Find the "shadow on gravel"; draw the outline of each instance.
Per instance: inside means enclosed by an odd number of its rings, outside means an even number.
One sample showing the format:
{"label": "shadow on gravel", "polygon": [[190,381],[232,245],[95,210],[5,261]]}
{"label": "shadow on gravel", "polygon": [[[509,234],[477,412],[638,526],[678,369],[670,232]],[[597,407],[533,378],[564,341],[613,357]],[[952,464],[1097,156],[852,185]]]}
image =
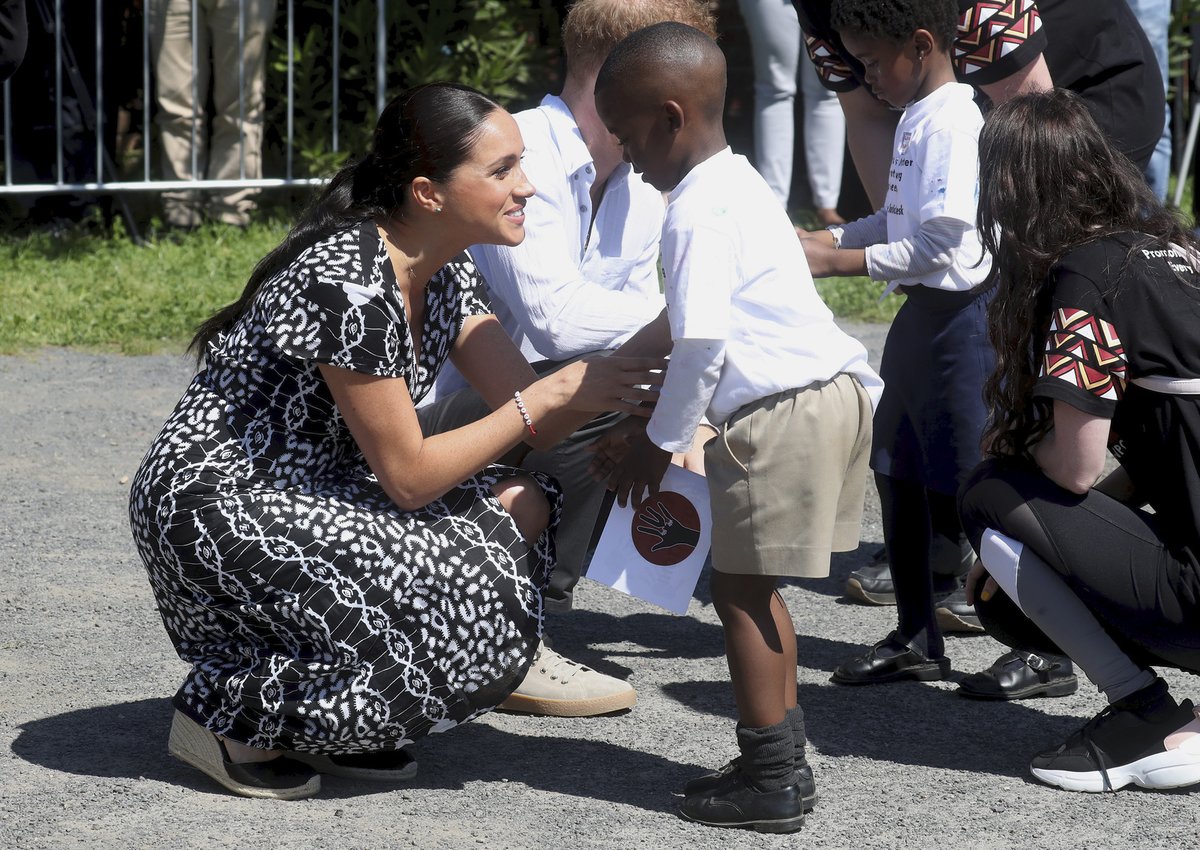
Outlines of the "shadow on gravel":
{"label": "shadow on gravel", "polygon": [[[679,785],[703,769],[603,741],[548,735],[510,733],[478,721],[417,742],[412,749],[421,767],[416,780],[396,785],[362,783],[326,776],[320,796],[324,798],[353,797],[407,789],[456,789],[475,781],[520,783],[536,789],[635,806],[655,812],[671,811],[672,798],[663,792],[665,782]],[[170,699],[160,698],[82,709],[48,717],[24,724],[11,747],[15,756],[52,770],[105,779],[148,779],[221,795],[227,793],[200,772],[168,756],[165,748],[173,709]],[[537,730],[538,718],[531,719],[530,728]]]}
{"label": "shadow on gravel", "polygon": [[[196,771],[168,757],[166,750],[167,738],[174,709],[169,698],[158,698],[78,710],[52,716],[24,724],[12,745],[13,753],[26,761],[67,773],[107,778],[145,778],[180,784],[192,784],[184,779]],[[197,784],[207,779],[196,773]]]}
{"label": "shadow on gravel", "polygon": [[[538,790],[633,806],[652,812],[674,812],[671,791],[705,769],[695,764],[679,762],[607,741],[536,733],[541,718],[529,718],[530,735],[510,733],[481,722],[467,724],[442,737],[430,737],[418,742],[413,751],[422,766],[412,788],[453,789],[474,781],[519,783]],[[581,732],[592,728],[581,725]]]}
{"label": "shadow on gravel", "polygon": [[[687,659],[719,657],[724,654],[724,640],[720,625],[701,622],[694,617],[652,612],[629,614],[620,616],[577,608],[566,614],[549,614],[546,628],[554,648],[571,658],[609,675],[625,678],[633,671],[613,658],[647,658],[665,657]],[[868,563],[880,544],[876,542],[863,542],[855,552],[833,554],[830,577],[819,579],[788,579],[784,580],[812,592],[836,598],[843,596],[847,576],[853,570]],[[801,634],[801,654],[812,653],[805,665],[831,670],[847,658],[864,650],[866,645],[862,646],[813,638],[811,645],[803,644],[806,638]],[[709,568],[706,564],[693,597],[704,606],[710,606]],[[613,653],[595,649],[589,645],[614,643],[628,641],[638,645],[638,649]],[[802,612],[796,619],[799,625]]]}
{"label": "shadow on gravel", "polygon": [[[667,613],[637,613],[620,616],[577,608],[560,620],[551,620],[548,626],[552,646],[566,656],[610,675],[627,676],[631,670],[612,659],[663,658],[695,659],[724,656],[724,633],[719,625],[703,622],[691,616],[678,616]],[[609,644],[623,642],[635,644],[636,648],[623,647],[619,653],[592,649],[588,644]]]}
{"label": "shadow on gravel", "polygon": [[875,553],[882,544],[878,541],[860,541],[856,550],[849,552],[833,553],[831,557],[830,574],[827,578],[807,578],[785,579],[786,582],[801,587],[810,592],[834,598],[840,601],[844,598],[846,582],[850,572],[870,563]]}
{"label": "shadow on gravel", "polygon": [[[798,699],[805,712],[808,736],[819,751],[828,756],[857,756],[881,761],[1008,776],[1028,779],[1028,761],[1032,755],[1061,742],[1088,719],[1045,714],[1038,709],[1037,700],[1022,702],[981,702],[964,699],[945,689],[912,681],[879,686],[798,685]],[[728,681],[693,681],[665,684],[664,694],[691,708],[736,720],[736,710]]]}

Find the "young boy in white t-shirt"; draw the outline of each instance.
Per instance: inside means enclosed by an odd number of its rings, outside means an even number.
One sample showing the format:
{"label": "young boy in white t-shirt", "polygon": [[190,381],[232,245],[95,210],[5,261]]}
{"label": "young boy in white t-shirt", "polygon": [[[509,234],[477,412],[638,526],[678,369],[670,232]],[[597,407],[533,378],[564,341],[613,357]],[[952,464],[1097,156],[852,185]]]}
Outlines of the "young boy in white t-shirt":
{"label": "young boy in white t-shirt", "polygon": [[712,600],[725,629],[727,655],[738,709],[739,759],[687,784],[680,812],[689,819],[716,826],[747,826],[772,833],[798,830],[817,794],[804,754],[803,713],[797,705],[795,628],[776,588],[779,576],[828,576],[830,552],[856,549],[863,506],[873,395],[881,387],[861,344],[841,331],[817,293],[788,216],[748,160],[728,150],[722,126],[725,85],[725,60],[714,41],[691,27],[668,22],[638,31],[614,48],[596,80],[597,111],[643,179],[669,195],[662,245],[672,353],[660,400],[645,430],[632,434],[622,458],[601,457],[596,460],[621,504],[657,487],[673,452],[688,448],[703,414],[721,431],[704,452],[713,513]]}

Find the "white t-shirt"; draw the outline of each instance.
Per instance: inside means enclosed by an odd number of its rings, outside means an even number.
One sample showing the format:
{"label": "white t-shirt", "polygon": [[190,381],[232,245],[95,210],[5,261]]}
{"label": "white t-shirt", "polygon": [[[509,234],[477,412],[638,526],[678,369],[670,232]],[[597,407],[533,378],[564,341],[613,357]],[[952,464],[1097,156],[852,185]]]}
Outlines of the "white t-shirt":
{"label": "white t-shirt", "polygon": [[836,326],[831,312],[817,294],[804,254],[790,221],[767,184],[746,159],[726,148],[693,168],[671,193],[663,228],[662,246],[669,322],[675,344],[662,395],[648,426],[650,439],[665,450],[680,451],[688,449],[702,412],[718,427],[742,406],[781,391],[829,380],[843,372],[856,375],[875,400],[883,384],[868,364],[865,347]]}
{"label": "white t-shirt", "polygon": [[922,285],[936,289],[961,291],[970,289],[987,279],[992,260],[983,250],[975,226],[978,197],[978,136],[983,120],[970,86],[949,82],[906,108],[895,131],[888,190],[883,208],[871,216],[836,229],[842,247],[866,247],[867,264],[873,278],[890,280],[889,291],[900,285]]}

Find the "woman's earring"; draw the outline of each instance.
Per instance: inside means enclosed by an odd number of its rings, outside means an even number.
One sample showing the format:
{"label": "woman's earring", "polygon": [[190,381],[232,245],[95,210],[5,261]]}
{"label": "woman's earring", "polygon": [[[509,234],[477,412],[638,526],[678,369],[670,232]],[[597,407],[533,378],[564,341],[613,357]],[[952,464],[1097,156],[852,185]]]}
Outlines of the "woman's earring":
{"label": "woman's earring", "polygon": [[441,213],[443,211],[443,207],[439,205],[435,208],[435,212],[437,213]]}

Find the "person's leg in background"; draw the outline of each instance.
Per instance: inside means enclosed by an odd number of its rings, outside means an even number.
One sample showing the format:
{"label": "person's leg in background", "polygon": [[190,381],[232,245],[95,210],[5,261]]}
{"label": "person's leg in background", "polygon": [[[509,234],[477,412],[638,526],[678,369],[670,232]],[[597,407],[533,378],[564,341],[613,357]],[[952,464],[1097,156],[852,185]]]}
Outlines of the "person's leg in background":
{"label": "person's leg in background", "polygon": [[[168,180],[196,179],[203,176],[207,158],[208,124],[203,105],[207,102],[209,75],[209,54],[208,31],[205,19],[205,4],[196,2],[196,42],[193,46],[193,0],[148,0],[147,9],[151,32],[150,47],[154,70],[159,124],[162,143],[162,176]],[[187,228],[196,227],[202,222],[198,192],[175,190],[163,193],[164,218],[168,226]]]}
{"label": "person's leg in background", "polygon": [[794,142],[794,103],[796,92],[796,77],[800,54],[801,31],[795,10],[789,0],[739,0],[739,6],[749,32],[754,62],[755,90],[755,120],[754,131],[756,167],[786,209],[792,177]]}
{"label": "person's leg in background", "polygon": [[[267,49],[275,14],[276,0],[216,0],[209,22],[213,52],[213,103],[214,109],[208,178],[221,180],[256,179],[262,177],[262,145],[264,114],[264,81]],[[212,202],[213,217],[227,224],[246,226],[259,189],[244,189],[220,194]]]}
{"label": "person's leg in background", "polygon": [[822,227],[845,222],[837,210],[841,185],[844,160],[846,124],[844,114],[836,93],[824,88],[811,61],[800,62],[800,81],[803,99],[803,127],[805,158],[809,184],[818,221]]}
{"label": "person's leg in background", "polygon": [[[1165,92],[1168,86],[1168,33],[1171,16],[1171,0],[1126,0],[1134,12],[1154,50],[1156,59],[1163,78]],[[1164,128],[1146,171],[1147,181],[1158,198],[1163,201],[1167,195],[1172,156],[1172,142],[1170,128],[1170,101],[1168,97]]]}

